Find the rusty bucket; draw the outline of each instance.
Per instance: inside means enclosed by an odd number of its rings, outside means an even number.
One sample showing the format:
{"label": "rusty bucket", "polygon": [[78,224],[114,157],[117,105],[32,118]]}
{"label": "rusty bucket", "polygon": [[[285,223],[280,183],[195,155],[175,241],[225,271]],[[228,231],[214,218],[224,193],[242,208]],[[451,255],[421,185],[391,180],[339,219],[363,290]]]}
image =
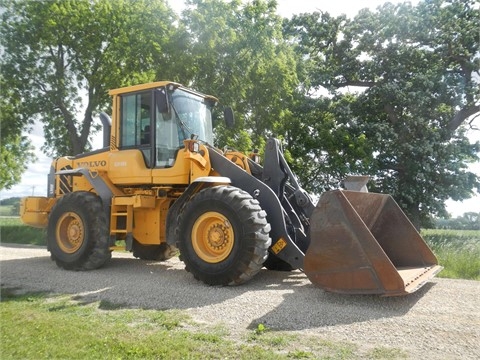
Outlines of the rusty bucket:
{"label": "rusty bucket", "polygon": [[415,292],[442,269],[433,253],[392,197],[388,195],[354,191],[336,190],[323,193],[310,219],[310,244],[305,256],[304,269],[310,281],[328,291],[355,294],[377,294],[385,296],[397,296]]}

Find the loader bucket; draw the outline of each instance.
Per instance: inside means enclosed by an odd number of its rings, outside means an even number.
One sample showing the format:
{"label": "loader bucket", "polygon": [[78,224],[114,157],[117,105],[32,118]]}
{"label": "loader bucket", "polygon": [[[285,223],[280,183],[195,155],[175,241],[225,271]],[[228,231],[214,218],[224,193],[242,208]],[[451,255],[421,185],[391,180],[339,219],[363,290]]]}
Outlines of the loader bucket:
{"label": "loader bucket", "polygon": [[435,256],[403,212],[390,195],[352,191],[336,190],[323,193],[310,219],[310,244],[304,260],[304,271],[312,283],[332,292],[356,294],[377,294],[385,296],[405,295],[417,290],[442,269]]}

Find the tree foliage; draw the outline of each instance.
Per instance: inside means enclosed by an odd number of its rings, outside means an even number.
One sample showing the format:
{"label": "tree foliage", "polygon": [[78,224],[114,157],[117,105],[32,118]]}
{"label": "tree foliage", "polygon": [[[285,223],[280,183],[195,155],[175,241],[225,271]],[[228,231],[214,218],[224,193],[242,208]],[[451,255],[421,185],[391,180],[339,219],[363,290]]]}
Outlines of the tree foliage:
{"label": "tree foliage", "polygon": [[2,96],[0,96],[0,135],[1,139],[0,154],[0,190],[9,189],[14,185],[20,182],[22,173],[27,169],[27,164],[36,159],[32,146],[26,135],[21,131],[24,127],[22,123],[19,123],[17,115],[19,110],[20,99],[14,96],[14,91],[5,83],[4,79],[0,77],[0,88],[2,92]]}
{"label": "tree foliage", "polygon": [[203,91],[217,95],[222,103],[230,105],[235,109],[237,122],[235,130],[227,130],[220,123],[217,129],[217,143],[223,145],[230,144],[241,150],[251,150],[252,146],[262,148],[266,137],[275,133],[278,124],[284,122],[288,113],[287,105],[291,99],[297,82],[293,49],[284,41],[282,33],[282,20],[276,13],[276,2],[271,0],[267,1],[258,0],[246,3],[236,0],[227,2],[218,0],[189,0],[187,9],[182,13],[182,21],[191,40],[185,62],[190,65],[191,74],[189,78],[191,85]]}
{"label": "tree foliage", "polygon": [[[480,90],[478,76],[480,67],[478,26],[480,16],[473,1],[449,1],[437,0],[423,2],[414,7],[408,3],[394,5],[387,3],[373,12],[367,9],[363,10],[352,20],[342,17],[335,18],[323,13],[306,14],[295,17],[285,25],[285,30],[298,44],[297,49],[305,59],[303,84],[310,92],[326,89],[334,96],[318,117],[319,107],[313,106],[303,127],[313,133],[299,133],[298,127],[289,130],[294,133],[293,143],[303,136],[315,137],[317,142],[304,150],[303,159],[311,159],[305,167],[313,169],[317,160],[322,168],[334,167],[340,176],[348,172],[365,172],[373,176],[373,188],[393,195],[418,225],[432,214],[444,214],[444,200],[450,197],[457,200],[472,196],[472,189],[480,187],[480,178],[467,170],[467,163],[478,160],[479,143],[470,144],[465,134],[466,128],[480,111]],[[306,93],[302,103],[322,102]],[[346,89],[357,93],[345,93]]]}
{"label": "tree foliage", "polygon": [[62,0],[40,1],[4,0],[0,36],[5,55],[2,60],[2,75],[14,90],[11,95],[22,99],[22,105],[17,115],[19,123],[28,124],[35,120],[43,121],[46,142],[43,149],[51,156],[69,154],[75,155],[89,148],[88,140],[93,128],[94,113],[107,107],[109,101],[107,90],[128,84],[153,80],[156,67],[162,67],[167,74],[169,61],[162,52],[164,44],[168,43],[174,28],[175,14],[168,8],[163,0],[139,0],[134,2],[126,0]]}
{"label": "tree foliage", "polygon": [[436,219],[435,224],[435,228],[442,229],[470,230],[480,230],[480,213],[471,212],[467,212],[462,215],[455,218],[444,218]]}

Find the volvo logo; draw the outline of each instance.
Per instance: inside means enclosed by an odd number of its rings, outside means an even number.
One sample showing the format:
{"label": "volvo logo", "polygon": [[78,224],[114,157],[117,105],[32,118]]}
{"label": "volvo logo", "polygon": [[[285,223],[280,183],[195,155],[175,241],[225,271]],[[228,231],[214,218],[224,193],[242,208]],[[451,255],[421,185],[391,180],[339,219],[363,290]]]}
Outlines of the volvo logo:
{"label": "volvo logo", "polygon": [[91,161],[77,162],[77,167],[86,167],[90,168],[99,167],[104,167],[108,164],[107,163],[105,160],[101,160],[99,161]]}

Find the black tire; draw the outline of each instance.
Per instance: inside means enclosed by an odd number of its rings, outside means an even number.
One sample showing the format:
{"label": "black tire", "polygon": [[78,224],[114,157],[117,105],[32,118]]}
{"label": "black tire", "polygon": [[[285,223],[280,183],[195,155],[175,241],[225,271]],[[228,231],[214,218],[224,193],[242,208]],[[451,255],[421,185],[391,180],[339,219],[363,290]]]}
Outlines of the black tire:
{"label": "black tire", "polygon": [[175,256],[179,252],[175,247],[165,243],[158,245],[145,245],[140,243],[134,238],[132,248],[133,256],[142,260],[165,261]]}
{"label": "black tire", "polygon": [[270,226],[266,219],[266,213],[261,208],[258,201],[254,199],[246,192],[232,186],[217,186],[204,189],[194,196],[182,209],[178,220],[177,237],[177,247],[180,252],[180,259],[186,264],[186,270],[192,273],[196,279],[200,280],[209,285],[238,285],[249,280],[259,272],[268,255],[268,249],[271,243],[269,235]]}
{"label": "black tire", "polygon": [[101,267],[111,258],[111,252],[109,248],[109,231],[106,218],[101,199],[93,193],[87,192],[73,192],[65,195],[57,201],[49,216],[47,235],[47,244],[52,258],[59,267],[69,270],[89,270]]}

